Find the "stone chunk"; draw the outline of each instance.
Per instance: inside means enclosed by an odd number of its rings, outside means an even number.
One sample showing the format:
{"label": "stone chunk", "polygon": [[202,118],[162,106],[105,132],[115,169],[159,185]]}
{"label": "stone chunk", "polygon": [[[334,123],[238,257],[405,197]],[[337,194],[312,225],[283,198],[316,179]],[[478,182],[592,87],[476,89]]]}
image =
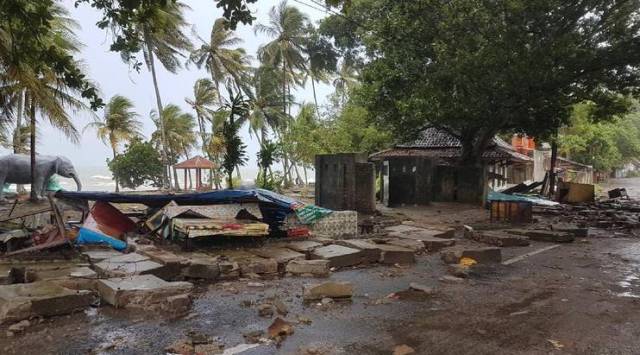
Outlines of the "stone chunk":
{"label": "stone chunk", "polygon": [[473,231],[464,234],[467,238],[483,243],[501,247],[526,246],[530,245],[529,239],[525,237],[513,235],[498,231]]}
{"label": "stone chunk", "polygon": [[319,300],[325,298],[351,298],[353,294],[353,287],[351,283],[347,282],[338,282],[328,281],[323,283],[317,284],[309,284],[304,286],[303,293],[303,300]]}
{"label": "stone chunk", "polygon": [[542,230],[515,229],[506,230],[506,232],[514,234],[527,236],[530,240],[546,242],[553,242],[560,243],[573,242],[575,238],[571,233],[564,232],[560,231]]}
{"label": "stone chunk", "polygon": [[89,306],[94,300],[94,293],[85,290],[77,291],[68,289],[49,281],[40,281],[31,283],[7,285],[0,286],[0,323],[15,322],[25,319],[42,316],[46,317],[71,313]]}
{"label": "stone chunk", "polygon": [[237,262],[227,261],[222,261],[219,263],[220,275],[220,280],[232,280],[240,278],[240,268]]}
{"label": "stone chunk", "polygon": [[414,235],[418,234],[427,237],[432,237],[439,238],[450,239],[455,237],[455,229],[450,228],[446,229],[423,228],[419,227],[406,225],[402,224],[403,225],[391,226],[384,229],[390,234],[388,235],[396,237],[401,237],[407,235]]}
{"label": "stone chunk", "polygon": [[334,244],[315,249],[311,254],[311,259],[324,259],[329,260],[329,267],[346,267],[361,264],[364,260],[364,253],[360,250],[339,245]]}
{"label": "stone chunk", "polygon": [[485,247],[483,248],[473,248],[452,250],[448,250],[441,252],[441,258],[445,263],[450,264],[459,263],[461,258],[466,257],[474,259],[478,263],[500,263],[502,260],[501,249],[496,247]]}
{"label": "stone chunk", "polygon": [[319,260],[293,260],[288,263],[286,267],[286,272],[296,275],[304,275],[308,274],[317,277],[327,277],[329,274],[329,260],[317,259]]}
{"label": "stone chunk", "polygon": [[188,294],[192,290],[193,284],[186,282],[168,282],[152,275],[137,275],[132,277],[105,279],[97,281],[97,288],[103,300],[107,303],[119,308],[143,308],[149,310],[166,310],[176,312],[184,310],[170,309],[178,305],[184,305],[188,302],[182,297],[173,297],[175,296]]}
{"label": "stone chunk", "polygon": [[290,261],[296,259],[306,259],[305,255],[287,248],[277,247],[267,247],[263,248],[258,248],[250,251],[254,254],[266,258],[274,259],[278,264],[279,268],[284,269],[284,266]]}

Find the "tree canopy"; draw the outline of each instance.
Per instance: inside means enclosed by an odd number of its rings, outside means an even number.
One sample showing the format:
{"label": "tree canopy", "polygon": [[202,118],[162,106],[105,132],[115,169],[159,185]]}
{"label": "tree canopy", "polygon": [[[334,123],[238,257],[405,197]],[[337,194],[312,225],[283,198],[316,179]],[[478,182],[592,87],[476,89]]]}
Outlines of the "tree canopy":
{"label": "tree canopy", "polygon": [[349,47],[364,45],[366,57],[362,76],[363,86],[361,92],[364,103],[380,126],[389,127],[402,139],[414,138],[422,126],[436,125],[459,137],[463,143],[465,160],[475,162],[495,134],[501,131],[519,131],[542,137],[550,134],[569,120],[572,105],[587,100],[597,103],[599,118],[623,112],[628,108],[619,102],[620,95],[635,93],[640,83],[637,67],[640,62],[638,1],[610,0],[562,1],[558,0],[453,1],[425,0],[407,1],[385,0],[355,0],[344,10],[346,15],[335,15],[324,21],[338,21],[346,25],[339,17],[345,16],[351,24],[357,23],[356,38],[351,38],[343,32],[337,43]]}

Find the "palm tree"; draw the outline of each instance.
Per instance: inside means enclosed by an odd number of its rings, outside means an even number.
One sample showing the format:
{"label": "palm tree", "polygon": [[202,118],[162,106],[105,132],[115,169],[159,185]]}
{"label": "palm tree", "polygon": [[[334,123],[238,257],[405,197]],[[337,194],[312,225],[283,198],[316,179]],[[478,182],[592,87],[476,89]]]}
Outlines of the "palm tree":
{"label": "palm tree", "polygon": [[[160,114],[158,118],[159,129],[161,136],[161,149],[163,163],[168,170],[167,132],[162,115],[164,111],[157,78],[155,59],[159,61],[166,70],[175,74],[181,65],[178,57],[183,56],[182,51],[190,51],[193,45],[182,30],[187,24],[182,12],[190,8],[186,5],[177,1],[167,1],[165,2],[155,2],[149,5],[143,5],[139,10],[138,18],[142,45],[142,49],[146,64],[151,73],[155,91],[157,110]],[[164,188],[169,186],[169,175],[165,170],[164,179]],[[123,59],[128,60],[131,54],[124,52]]]}
{"label": "palm tree", "polygon": [[[161,144],[162,136],[161,120],[163,120],[164,128],[166,132],[166,138],[169,162],[173,165],[183,156],[188,159],[189,153],[197,144],[197,137],[194,131],[196,124],[196,120],[191,114],[183,112],[177,105],[170,104],[165,107],[162,114],[158,115],[156,111],[151,111],[151,118],[156,125],[157,129],[152,135],[151,140],[158,145]],[[179,190],[177,171],[174,166],[173,170],[174,178],[174,187]]]}
{"label": "palm tree", "polygon": [[[257,24],[255,28],[255,33],[263,33],[274,39],[258,49],[258,57],[262,63],[281,68],[282,102],[282,112],[284,116],[290,117],[291,91],[292,84],[301,85],[303,80],[301,73],[306,72],[306,59],[304,55],[304,49],[306,41],[306,29],[309,18],[294,7],[288,6],[286,1],[282,1],[279,5],[271,8],[269,15],[269,25]],[[283,157],[285,186],[290,179],[289,159],[286,151],[283,151]]]}
{"label": "palm tree", "polygon": [[218,101],[219,95],[218,91],[213,82],[209,79],[203,78],[196,81],[193,88],[194,94],[194,98],[185,98],[186,101],[196,113],[203,151],[206,152],[205,148],[208,143],[208,138],[205,123],[207,121],[211,122],[214,111],[212,107]]}
{"label": "palm tree", "polygon": [[[211,74],[211,78],[218,92],[221,93],[220,88],[222,84],[232,84],[238,91],[242,91],[249,95],[250,91],[246,86],[251,59],[242,48],[236,46],[243,42],[241,39],[235,35],[233,31],[227,29],[225,18],[220,18],[215,21],[212,28],[209,41],[203,39],[198,37],[202,44],[200,47],[192,52],[189,58],[189,62],[193,63],[199,68],[205,67],[207,71]],[[220,106],[224,105],[220,94],[219,99]]]}
{"label": "palm tree", "polygon": [[320,82],[328,83],[331,75],[337,68],[337,61],[338,55],[330,41],[320,36],[316,28],[310,24],[307,28],[307,39],[304,47],[304,51],[308,60],[306,75],[311,81],[316,114],[319,119],[319,111],[315,83]]}
{"label": "palm tree", "polygon": [[[258,57],[263,63],[267,63],[273,66],[282,68],[282,88],[283,93],[289,93],[291,88],[291,83],[300,84],[300,77],[296,72],[306,72],[304,50],[306,39],[306,25],[309,19],[295,7],[288,6],[286,0],[271,8],[269,15],[269,25],[257,24],[255,27],[255,33],[263,33],[274,39],[258,49]],[[286,96],[283,96],[283,113],[288,114]]]}
{"label": "palm tree", "polygon": [[[62,131],[65,136],[75,143],[79,143],[79,133],[71,121],[71,117],[67,111],[69,108],[73,113],[89,108],[78,98],[81,94],[80,89],[75,89],[66,85],[56,73],[55,68],[45,67],[33,68],[28,65],[31,63],[20,62],[2,61],[9,64],[0,75],[0,90],[3,96],[17,96],[15,112],[17,121],[15,127],[14,138],[17,142],[16,148],[20,145],[19,138],[23,131],[22,118],[24,114],[29,120],[32,187],[34,186],[36,159],[36,127],[38,114],[42,117],[47,119],[52,126]],[[58,4],[53,3],[50,8],[51,20],[51,31],[40,40],[49,45],[51,50],[56,51],[70,55],[78,51],[81,45],[75,36],[73,31],[79,27],[76,22],[69,18],[66,10]],[[10,51],[19,47],[21,43],[5,42],[2,46],[2,56],[11,56]],[[1,36],[4,40],[13,41],[13,36],[3,29]],[[37,189],[31,188],[31,198],[36,199]]]}
{"label": "palm tree", "polygon": [[345,104],[349,93],[358,85],[358,79],[359,75],[357,70],[349,61],[343,60],[340,66],[336,77],[333,81],[333,85],[336,89],[336,92],[340,95],[343,106]]}
{"label": "palm tree", "polygon": [[253,85],[255,93],[253,100],[251,100],[251,112],[249,118],[250,133],[256,136],[261,147],[268,137],[268,133],[269,127],[275,134],[281,126],[282,127],[287,117],[283,113],[280,109],[280,104],[284,95],[276,81],[279,76],[278,69],[270,66],[261,65],[256,71],[253,80]]}
{"label": "palm tree", "polygon": [[[118,145],[125,142],[129,142],[136,137],[141,137],[142,123],[136,119],[139,115],[133,109],[134,105],[129,99],[123,96],[117,95],[110,99],[104,110],[104,115],[102,119],[97,118],[86,126],[85,129],[90,128],[95,129],[100,140],[111,147],[114,159],[116,158]],[[117,177],[115,179],[115,191],[119,193],[119,185]]]}

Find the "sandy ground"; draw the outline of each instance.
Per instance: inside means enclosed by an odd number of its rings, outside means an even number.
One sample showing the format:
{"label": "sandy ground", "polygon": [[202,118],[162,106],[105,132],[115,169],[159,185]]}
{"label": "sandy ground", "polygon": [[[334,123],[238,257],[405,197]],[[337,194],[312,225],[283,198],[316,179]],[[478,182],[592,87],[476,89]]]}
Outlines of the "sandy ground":
{"label": "sandy ground", "polygon": [[[285,319],[294,323],[295,332],[280,345],[261,345],[242,354],[391,354],[396,345],[407,344],[419,354],[639,354],[640,348],[640,240],[631,238],[615,238],[599,236],[564,244],[510,265],[485,266],[475,269],[470,278],[461,282],[447,282],[440,280],[448,271],[437,253],[418,256],[418,263],[409,267],[374,266],[342,270],[331,275],[330,279],[349,281],[355,285],[355,295],[351,302],[339,302],[323,307],[301,302],[302,284],[319,280],[291,277],[260,281],[265,287],[248,287],[249,280],[198,285],[193,309],[189,315],[170,319],[160,314],[139,313],[101,307],[68,316],[50,318],[28,328],[24,335],[6,337],[4,328],[0,328],[0,352],[4,354],[87,353],[131,354],[163,354],[166,346],[192,330],[216,338],[228,348],[245,342],[243,334],[268,328],[273,319],[259,317],[256,306],[261,300],[272,297],[282,300],[290,310]],[[451,204],[440,204],[429,207],[385,210],[386,214],[412,219],[418,224],[457,225],[487,221],[487,212],[476,207]],[[529,247],[503,248],[504,260],[551,245],[535,242]],[[406,291],[412,281],[436,288],[434,295]],[[300,316],[311,320],[311,324],[297,323]],[[460,244],[474,244],[470,241],[459,240]]]}

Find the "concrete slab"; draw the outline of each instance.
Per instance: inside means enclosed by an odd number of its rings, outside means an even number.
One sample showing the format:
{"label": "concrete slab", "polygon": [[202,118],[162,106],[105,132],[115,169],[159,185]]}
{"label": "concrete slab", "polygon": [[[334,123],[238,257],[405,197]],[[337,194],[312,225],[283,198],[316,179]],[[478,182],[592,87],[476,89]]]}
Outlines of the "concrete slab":
{"label": "concrete slab", "polygon": [[111,249],[108,250],[100,249],[98,250],[89,250],[82,253],[91,263],[98,263],[102,261],[110,258],[117,257],[124,254]]}
{"label": "concrete slab", "polygon": [[300,241],[292,242],[285,244],[285,247],[301,253],[304,253],[306,255],[310,255],[311,251],[312,251],[317,248],[323,246],[323,244],[318,242],[307,240],[305,241]]}
{"label": "concrete slab", "polygon": [[322,259],[329,260],[329,267],[344,267],[357,265],[362,263],[366,260],[364,254],[361,250],[334,244],[315,249],[311,254],[311,259]]}
{"label": "concrete slab", "polygon": [[552,242],[560,243],[573,242],[575,238],[573,234],[567,232],[559,231],[544,230],[514,229],[508,229],[510,230],[505,230],[505,232],[518,235],[522,235],[526,236],[530,239],[535,241]]}
{"label": "concrete slab", "polygon": [[451,239],[442,238],[434,236],[433,233],[426,231],[428,232],[420,232],[407,234],[397,235],[397,238],[413,240],[420,241],[424,244],[426,250],[430,252],[435,252],[447,247],[455,246],[455,240]]}
{"label": "concrete slab", "polygon": [[413,239],[405,238],[391,238],[386,240],[385,244],[397,246],[409,249],[416,253],[420,253],[426,250],[425,244],[422,241]]}
{"label": "concrete slab", "polygon": [[370,240],[360,239],[351,239],[347,240],[342,240],[336,241],[336,244],[356,249],[361,250],[364,262],[371,263],[375,263],[380,260],[381,250],[376,243]]}
{"label": "concrete slab", "polygon": [[240,268],[240,272],[243,276],[252,274],[265,275],[278,273],[278,262],[274,259],[261,257],[244,250],[223,250],[215,253],[215,254],[237,263]]}
{"label": "concrete slab", "polygon": [[158,275],[162,274],[164,271],[164,266],[155,262],[148,260],[137,262],[113,262],[108,259],[95,265],[94,268],[102,277],[123,277],[127,276],[151,274]]}
{"label": "concrete slab", "polygon": [[182,275],[188,278],[212,280],[217,280],[220,275],[220,257],[199,253],[193,253],[190,258],[187,258],[186,265],[182,270]]}
{"label": "concrete slab", "polygon": [[317,259],[319,260],[293,260],[288,263],[286,267],[286,272],[295,275],[308,275],[316,277],[326,277],[330,274],[329,267],[329,260]]}
{"label": "concrete slab", "polygon": [[113,263],[136,263],[138,262],[150,260],[150,258],[141,254],[135,253],[129,253],[127,254],[123,254],[105,259],[106,260]]}
{"label": "concrete slab", "polygon": [[[180,311],[167,309],[176,305],[175,296],[189,294],[194,286],[190,283],[186,282],[168,282],[152,275],[137,275],[132,277],[104,279],[97,282],[97,287],[101,297],[105,302],[119,308],[143,308],[149,310],[159,310]],[[185,303],[184,299],[180,299],[180,304]]]}
{"label": "concrete slab", "polygon": [[351,283],[347,282],[337,282],[330,281],[318,284],[309,284],[304,286],[303,291],[303,299],[307,301],[318,300],[325,298],[350,298],[353,294],[353,287]]}
{"label": "concrete slab", "polygon": [[279,268],[284,269],[285,265],[290,261],[296,259],[305,259],[305,255],[287,248],[281,247],[265,247],[263,248],[258,248],[250,250],[250,252],[261,257],[266,258],[274,259],[278,264]]}
{"label": "concrete slab", "polygon": [[455,237],[455,229],[451,228],[446,229],[428,228],[406,225],[402,224],[400,225],[386,227],[385,229],[389,234],[390,236],[401,237],[408,234],[421,234],[421,235],[439,238],[450,239]]}
{"label": "concrete slab", "polygon": [[384,264],[408,264],[415,263],[415,256],[413,251],[409,249],[393,245],[387,244],[377,244],[381,251],[380,262]]}
{"label": "concrete slab", "polygon": [[94,293],[82,290],[78,291],[68,289],[49,281],[42,281],[33,283],[6,285],[0,286],[0,323],[15,322],[33,317],[62,315],[86,308],[94,301]]}
{"label": "concrete slab", "polygon": [[519,236],[498,231],[472,231],[464,234],[467,238],[483,243],[496,246],[504,247],[527,246],[531,244],[528,238],[523,236]]}

